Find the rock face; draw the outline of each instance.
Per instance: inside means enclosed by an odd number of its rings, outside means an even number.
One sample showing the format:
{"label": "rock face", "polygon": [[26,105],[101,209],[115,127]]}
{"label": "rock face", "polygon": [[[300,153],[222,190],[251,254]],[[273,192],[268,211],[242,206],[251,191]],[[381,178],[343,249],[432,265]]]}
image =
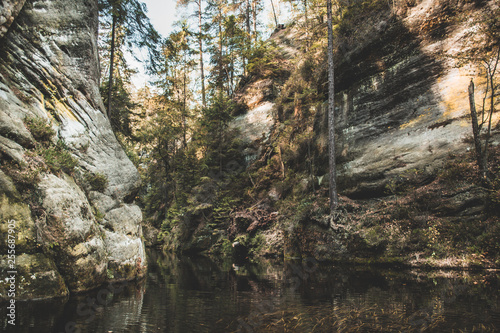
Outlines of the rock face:
{"label": "rock face", "polygon": [[0,7],[0,38],[4,36],[7,31],[22,8],[26,0],[3,0],[2,3],[2,7]]}
{"label": "rock face", "polygon": [[[18,262],[19,269],[40,276],[29,283],[20,282],[18,298],[38,298],[64,296],[68,291],[81,291],[96,287],[107,280],[131,279],[144,273],[146,263],[141,228],[142,215],[140,209],[132,203],[141,180],[138,173],[117,141],[105,116],[99,92],[99,66],[97,46],[98,9],[96,0],[78,0],[69,2],[60,0],[32,1],[0,1],[0,152],[2,163],[0,196],[1,254],[6,254],[8,220],[16,220],[17,256],[23,255],[23,260]],[[62,142],[65,151],[78,161],[76,168],[71,172],[31,169],[37,176],[33,178],[33,190],[24,192],[27,185],[19,182],[14,169],[28,170],[31,162],[40,156],[32,156],[39,144],[24,123],[27,118],[42,119],[50,123],[56,134],[51,143]],[[89,175],[99,175],[107,180],[107,186],[96,191],[86,181]],[[6,297],[6,285],[0,284],[0,298]],[[6,258],[2,257],[2,269],[6,269]]]}
{"label": "rock face", "polygon": [[[413,6],[401,5],[398,11],[383,8],[354,23],[356,27],[355,35],[341,44],[337,53],[336,84],[337,157],[339,186],[344,194],[356,198],[383,195],[388,180],[411,169],[425,169],[431,173],[440,167],[450,154],[466,152],[472,145],[465,140],[471,133],[467,87],[472,77],[479,84],[478,69],[471,64],[458,68],[453,58],[464,46],[467,41],[464,37],[469,26],[465,22],[479,15],[490,6],[496,6],[493,1],[480,3],[464,2],[456,4],[446,0],[432,1],[415,1]],[[319,144],[326,150],[327,134],[326,107],[322,107],[316,115],[315,126]]]}
{"label": "rock face", "polygon": [[260,145],[267,143],[271,134],[272,129],[274,125],[273,112],[273,108],[274,104],[270,102],[261,102],[255,107],[248,110],[245,114],[238,116],[230,122],[230,128],[237,130],[242,143],[242,150],[246,163],[249,164],[256,160],[262,152]]}

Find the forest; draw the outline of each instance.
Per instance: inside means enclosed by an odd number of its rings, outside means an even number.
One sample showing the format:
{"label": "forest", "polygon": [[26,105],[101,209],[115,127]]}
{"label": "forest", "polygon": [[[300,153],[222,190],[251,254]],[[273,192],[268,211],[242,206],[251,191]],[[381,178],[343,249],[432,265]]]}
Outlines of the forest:
{"label": "forest", "polygon": [[0,325],[5,332],[497,332],[500,327],[500,218],[500,5],[497,0],[178,0],[161,19],[175,12],[176,20],[168,34],[160,35],[152,0],[4,0],[0,2],[0,305],[4,310]]}
{"label": "forest", "polygon": [[[262,256],[297,257],[315,254],[333,260],[439,266],[498,266],[500,226],[498,218],[499,196],[498,115],[499,10],[497,5],[482,1],[446,1],[439,4],[419,31],[404,25],[404,19],[417,5],[411,1],[360,0],[356,1],[314,1],[290,2],[293,18],[286,26],[275,20],[269,38],[261,24],[265,4],[260,1],[179,1],[177,7],[185,14],[169,37],[161,38],[146,17],[146,8],[138,1],[103,1],[100,17],[101,94],[114,132],[141,173],[142,187],[135,197],[145,215],[147,242],[175,252],[230,256],[234,242],[244,246],[245,255],[249,258]],[[469,105],[454,106],[463,114],[444,118],[435,115],[425,123],[427,130],[436,131],[457,120],[469,124],[466,133],[460,138],[461,144],[417,162],[409,162],[372,151],[373,159],[388,159],[383,172],[366,167],[356,174],[346,169],[359,151],[351,152],[349,146],[362,146],[362,141],[398,126],[401,131],[428,116],[423,113],[411,119],[402,107],[417,109],[421,106],[401,104],[429,91],[429,80],[446,72],[449,67],[455,69],[468,69],[479,88],[474,102],[474,85],[466,82],[460,89],[469,89]],[[124,55],[132,47],[144,48],[148,55],[145,66],[154,79],[151,86],[132,89],[130,68]],[[462,23],[475,28],[466,31],[459,51],[440,46],[441,50],[421,51],[422,45],[444,43]],[[264,125],[272,118],[272,124],[261,133],[243,133],[262,129],[246,122],[245,116],[266,103],[273,103],[267,119],[254,118]],[[353,91],[381,73],[389,77],[372,85],[381,85],[371,103],[367,102],[368,94],[352,98]],[[376,113],[394,109],[398,111],[382,124],[366,122],[366,117],[383,117]],[[336,167],[339,198],[332,207],[331,173]],[[346,136],[347,130],[364,122],[366,127],[353,141]],[[336,134],[328,135],[328,118],[336,112],[342,113],[334,118]],[[335,80],[329,77],[329,54],[335,65]],[[329,27],[333,45],[328,47]],[[332,13],[330,21],[327,14],[329,7]],[[426,149],[433,153],[433,143]]]}

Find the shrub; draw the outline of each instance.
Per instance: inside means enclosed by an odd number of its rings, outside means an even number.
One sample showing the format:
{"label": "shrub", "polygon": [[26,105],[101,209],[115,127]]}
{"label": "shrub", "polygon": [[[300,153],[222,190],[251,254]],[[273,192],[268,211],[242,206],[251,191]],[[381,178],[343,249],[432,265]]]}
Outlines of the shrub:
{"label": "shrub", "polygon": [[85,180],[89,185],[93,191],[97,191],[103,193],[107,187],[108,183],[108,179],[106,175],[97,172],[95,173],[87,173],[85,176]]}
{"label": "shrub", "polygon": [[63,141],[59,140],[56,146],[52,145],[47,147],[39,148],[38,151],[39,155],[42,156],[45,162],[52,172],[57,173],[62,171],[68,173],[72,173],[78,162],[71,154],[67,149],[67,148]]}
{"label": "shrub", "polygon": [[26,117],[24,123],[35,139],[35,140],[45,144],[49,144],[52,139],[56,134],[48,122],[47,123],[44,119],[31,117]]}

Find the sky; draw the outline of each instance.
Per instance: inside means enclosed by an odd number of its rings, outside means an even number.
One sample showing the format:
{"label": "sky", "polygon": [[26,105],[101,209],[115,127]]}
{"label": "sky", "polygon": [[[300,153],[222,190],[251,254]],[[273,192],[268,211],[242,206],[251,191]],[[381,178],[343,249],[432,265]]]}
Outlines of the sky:
{"label": "sky", "polygon": [[[155,28],[163,37],[167,37],[173,29],[173,23],[181,17],[176,5],[177,0],[142,0],[142,2],[146,4],[148,11],[147,15]],[[135,60],[132,56],[126,58],[131,68],[136,68],[139,73],[133,76],[132,81],[136,88],[141,88],[147,83],[150,78],[144,73],[143,65]],[[260,20],[267,21],[271,21],[271,0],[264,0],[264,14]],[[288,20],[286,18],[290,12],[285,10],[279,19],[280,23],[284,23]],[[280,4],[283,6],[283,1],[273,0],[276,7]],[[140,58],[146,58],[141,56],[136,54]],[[140,53],[139,49],[137,52]]]}
{"label": "sky", "polygon": [[[172,29],[173,24],[177,17],[176,0],[142,0],[146,5],[148,10],[147,14],[151,22],[157,31],[164,37],[168,36]],[[131,55],[126,59],[130,65],[138,70],[138,73],[132,77],[132,82],[136,88],[141,88],[148,82],[149,78],[144,72],[143,65],[135,60]]]}
{"label": "sky", "polygon": [[176,0],[142,0],[147,6],[148,10],[147,14],[151,22],[159,33],[165,38],[171,31],[173,22],[176,20]]}

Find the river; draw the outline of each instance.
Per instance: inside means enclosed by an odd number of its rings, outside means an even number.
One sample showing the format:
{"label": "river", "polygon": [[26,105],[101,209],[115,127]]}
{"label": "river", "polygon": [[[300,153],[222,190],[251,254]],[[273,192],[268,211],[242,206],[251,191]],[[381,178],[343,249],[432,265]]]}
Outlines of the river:
{"label": "river", "polygon": [[149,250],[149,270],[146,278],[140,281],[119,283],[104,286],[92,292],[73,296],[65,300],[46,302],[17,302],[17,328],[8,330],[7,320],[3,319],[3,330],[12,332],[243,332],[500,332],[500,272],[488,271],[427,271],[378,268],[362,266],[338,266],[309,259],[301,261],[264,261],[237,266],[228,261],[216,261],[203,257],[182,257]]}

